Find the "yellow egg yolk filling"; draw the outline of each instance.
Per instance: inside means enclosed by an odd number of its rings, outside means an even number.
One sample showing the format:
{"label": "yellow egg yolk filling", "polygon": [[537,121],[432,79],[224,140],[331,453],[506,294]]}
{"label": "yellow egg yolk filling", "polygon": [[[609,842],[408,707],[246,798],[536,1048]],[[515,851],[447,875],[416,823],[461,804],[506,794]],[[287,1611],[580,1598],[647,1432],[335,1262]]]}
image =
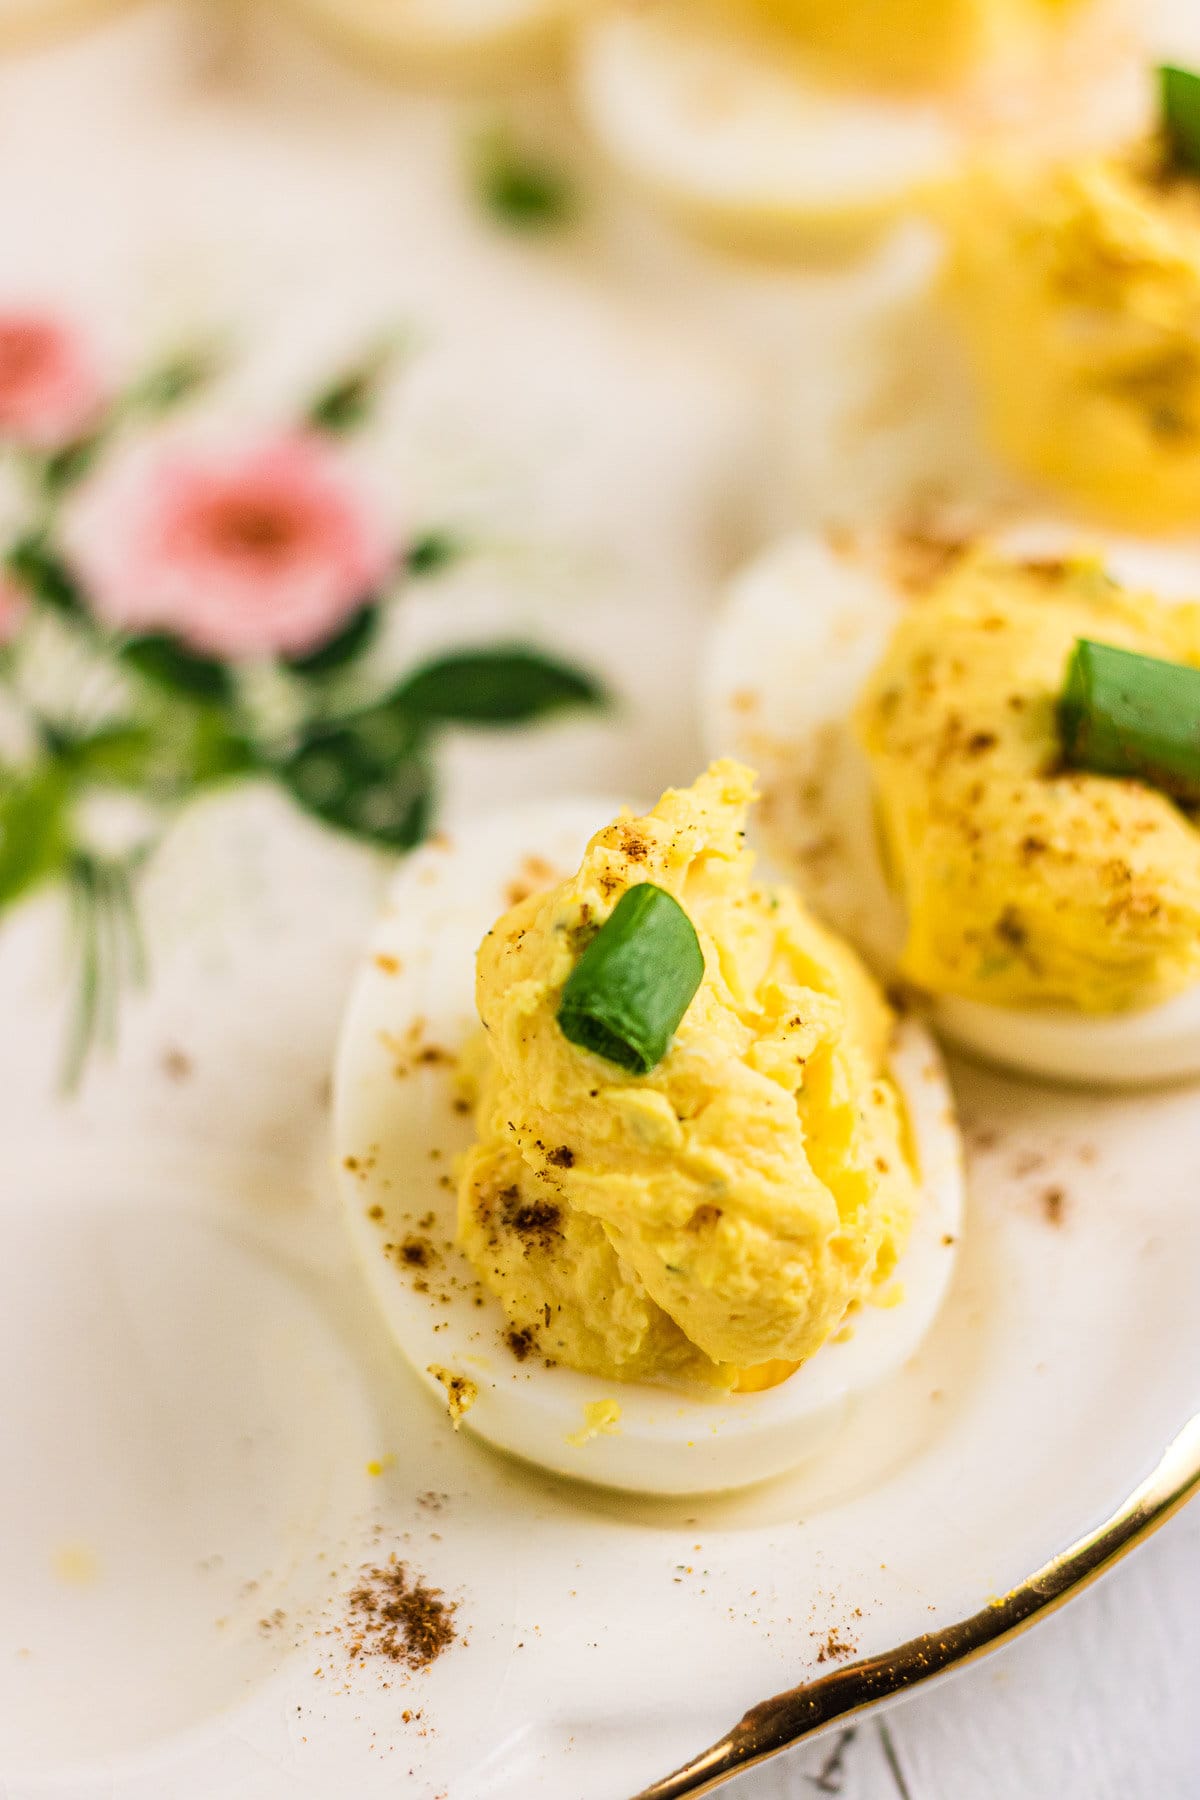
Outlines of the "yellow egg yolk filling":
{"label": "yellow egg yolk filling", "polygon": [[[723,761],[687,789],[669,791],[646,817],[622,817],[593,837],[577,875],[514,906],[484,939],[477,961],[477,1004],[484,1029],[463,1059],[478,1137],[459,1174],[459,1241],[527,1350],[600,1376],[751,1389],[781,1380],[839,1329],[850,1306],[885,1289],[907,1237],[916,1192],[898,1096],[884,1070],[891,1020],[883,1000],[852,952],[809,916],[790,892],[755,885],[743,832],[754,776],[739,764]],[[555,1018],[563,986],[585,944],[630,886],[645,879],[668,891],[688,912],[704,955],[704,977],[661,1064],[636,1076],[566,1040]]]}
{"label": "yellow egg yolk filling", "polygon": [[1168,660],[1200,666],[1200,605],[1172,605],[1118,588],[1094,561],[1018,564],[979,556],[970,558],[910,605],[861,699],[856,725],[873,770],[885,857],[907,909],[908,932],[901,970],[926,989],[1001,1005],[1063,1005],[1092,1013],[1112,1013],[1158,1003],[1200,980],[1200,834],[1186,811],[1145,783],[1063,768],[1056,707],[1074,644],[1082,636]]}
{"label": "yellow egg yolk filling", "polygon": [[973,184],[958,206],[948,286],[977,376],[988,430],[999,451],[1021,471],[1066,493],[1108,519],[1151,528],[1191,523],[1200,515],[1200,176],[1172,171],[1160,146],[1150,143],[1119,157],[1087,159],[1046,172],[1007,172]]}
{"label": "yellow egg yolk filling", "polygon": [[1078,7],[1080,0],[754,0],[759,10],[773,25],[822,53],[837,70],[895,84],[934,84],[956,78],[967,69],[1009,49],[1015,39],[1042,28]]}

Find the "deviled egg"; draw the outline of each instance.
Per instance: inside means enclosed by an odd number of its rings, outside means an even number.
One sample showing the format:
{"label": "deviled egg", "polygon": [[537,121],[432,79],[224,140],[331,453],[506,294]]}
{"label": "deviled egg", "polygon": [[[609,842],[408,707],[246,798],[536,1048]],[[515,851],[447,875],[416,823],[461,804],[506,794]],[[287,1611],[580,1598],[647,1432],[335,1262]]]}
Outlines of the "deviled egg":
{"label": "deviled egg", "polygon": [[[771,858],[800,881],[820,912],[855,941],[885,978],[906,980],[924,999],[940,1031],[991,1059],[1022,1070],[1096,1083],[1133,1084],[1200,1074],[1200,839],[1191,787],[1168,767],[1172,737],[1185,761],[1199,721],[1200,605],[1178,597],[1200,591],[1200,560],[1195,553],[1117,544],[1109,555],[1048,553],[1051,529],[1026,534],[1039,553],[897,537],[868,542],[803,534],[778,546],[736,581],[710,650],[706,705],[716,747],[757,758],[763,773],[762,825]],[[1081,752],[1070,731],[1078,644],[1095,646],[1109,691],[1093,697],[1092,749]],[[1173,597],[1119,585],[1148,564]],[[1122,754],[1097,752],[1105,730]]]}
{"label": "deviled egg", "polygon": [[345,1208],[373,1290],[403,1354],[455,1422],[501,1448],[564,1475],[653,1493],[735,1488],[780,1472],[818,1450],[850,1401],[883,1382],[911,1356],[935,1319],[953,1266],[962,1210],[961,1154],[951,1098],[932,1041],[917,1022],[898,1024],[855,954],[809,915],[789,887],[756,880],[744,830],[754,777],[727,761],[639,817],[602,802],[553,802],[491,817],[417,853],[400,870],[346,1020],[336,1078],[336,1133]]}
{"label": "deviled egg", "polygon": [[946,185],[994,135],[1018,134],[1027,153],[1057,155],[1086,143],[1118,141],[1143,123],[1144,99],[1128,37],[1129,8],[1109,0],[749,0],[611,0],[588,17],[575,42],[576,87],[585,122],[612,161],[686,223],[707,233],[758,249],[789,250],[818,240],[854,238]]}
{"label": "deviled egg", "polygon": [[1151,529],[1193,526],[1200,513],[1200,77],[1178,69],[1162,70],[1161,120],[1157,134],[1115,155],[1087,157],[1047,169],[1007,168],[978,181],[959,208],[946,286],[973,365],[988,432],[998,451],[1017,469],[1112,522]]}

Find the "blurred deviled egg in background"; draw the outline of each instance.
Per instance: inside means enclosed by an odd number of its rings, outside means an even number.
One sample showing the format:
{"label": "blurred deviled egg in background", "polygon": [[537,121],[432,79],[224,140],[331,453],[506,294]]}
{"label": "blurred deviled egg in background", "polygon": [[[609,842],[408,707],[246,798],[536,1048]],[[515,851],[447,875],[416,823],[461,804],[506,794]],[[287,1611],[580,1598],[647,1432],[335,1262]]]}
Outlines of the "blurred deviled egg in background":
{"label": "blurred deviled egg in background", "polygon": [[285,0],[285,7],[316,28],[326,38],[384,77],[425,80],[477,87],[501,86],[537,75],[555,66],[570,26],[589,4],[589,0]]}
{"label": "blurred deviled egg in background", "polygon": [[1190,528],[1200,519],[1200,75],[1172,66],[1160,71],[1160,115],[1157,130],[1116,154],[1075,159],[1048,170],[1009,164],[980,179],[955,209],[947,292],[963,334],[991,442],[1012,467],[1102,518],[1141,529]]}
{"label": "blurred deviled egg in background", "polygon": [[612,162],[688,224],[709,235],[752,249],[783,252],[856,238],[944,188],[991,142],[1018,134],[1027,155],[1056,156],[1082,144],[1119,142],[1145,120],[1145,96],[1134,7],[1112,0],[611,0],[588,16],[575,40],[575,81],[583,120]]}

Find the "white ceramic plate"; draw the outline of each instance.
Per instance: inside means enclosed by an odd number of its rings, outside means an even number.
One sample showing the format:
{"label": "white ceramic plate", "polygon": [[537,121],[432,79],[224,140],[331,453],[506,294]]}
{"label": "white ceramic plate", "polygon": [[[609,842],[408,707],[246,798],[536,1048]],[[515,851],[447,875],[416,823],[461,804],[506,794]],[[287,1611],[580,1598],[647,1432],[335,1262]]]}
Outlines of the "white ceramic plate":
{"label": "white ceramic plate", "polygon": [[[1200,1406],[1200,1332],[1191,1298],[1200,1261],[1200,1226],[1189,1193],[1200,1136],[1190,1091],[1119,1103],[1037,1089],[961,1068],[958,1082],[972,1153],[972,1193],[962,1267],[947,1310],[928,1344],[794,1474],[742,1495],[651,1502],[548,1483],[493,1455],[511,1504],[480,1523],[526,1597],[541,1585],[510,1530],[532,1483],[579,1554],[579,1581],[606,1573],[644,1621],[625,1636],[622,1603],[597,1599],[590,1620],[622,1674],[606,1687],[605,1662],[560,1652],[546,1673],[560,1725],[536,1713],[545,1752],[567,1718],[591,1718],[599,1762],[581,1777],[586,1795],[636,1791],[650,1773],[628,1745],[627,1775],[608,1762],[623,1707],[635,1734],[644,1706],[673,1721],[713,1715],[720,1698],[784,1692],[675,1777],[646,1791],[681,1796],[836,1717],[933,1675],[1007,1635],[1103,1565],[1198,1479],[1196,1427],[1164,1463],[1163,1452]],[[403,1336],[398,1310],[420,1304],[380,1248],[371,1209],[445,1208],[440,1176],[466,1125],[452,1122],[446,1068],[396,1075],[388,1022],[411,1016],[405,977],[425,984],[438,1044],[466,1028],[471,982],[439,965],[412,976],[414,920],[437,901],[438,852],[402,872],[366,957],[342,1043],[335,1138],[357,1165],[343,1177],[352,1230],[380,1306]],[[511,835],[511,875],[549,848],[545,816],[534,808]],[[411,1170],[415,1107],[447,1141],[431,1167]],[[560,817],[558,835],[578,852],[582,807]],[[644,1622],[659,1619],[677,1649],[669,1660]],[[534,1768],[486,1793],[530,1791]],[[445,1423],[452,1458],[477,1455]],[[674,1592],[660,1610],[650,1595],[664,1579]],[[397,1356],[396,1380],[407,1388],[416,1379]],[[494,1379],[485,1348],[479,1379]]]}
{"label": "white ceramic plate", "polygon": [[[468,1800],[609,1800],[642,1792],[679,1764],[691,1771],[657,1792],[682,1794],[1005,1633],[1157,1517],[1200,1472],[1194,1438],[1148,1489],[1144,1511],[1122,1510],[1199,1404],[1200,1323],[1194,1303],[1200,1236],[1193,1184],[1200,1139],[1190,1091],[1103,1103],[960,1070],[957,1084],[971,1151],[971,1200],[957,1282],[926,1348],[804,1469],[739,1497],[643,1502],[539,1476],[457,1434],[387,1341],[353,1263],[328,1178],[320,1080],[338,997],[365,933],[363,873],[326,841],[286,833],[266,803],[250,797],[207,822],[194,856],[216,869],[249,834],[273,844],[271,879],[238,928],[198,942],[134,1026],[123,1083],[102,1083],[66,1150],[11,1127],[6,1143],[1,1407],[13,1469],[0,1501],[0,1576],[8,1653],[0,1664],[0,1753],[12,1799],[135,1800],[395,1793],[398,1770],[415,1770],[412,1792]],[[348,1657],[344,1601],[360,1563],[392,1550],[460,1600],[461,1640],[423,1675]],[[27,1009],[43,962],[33,918],[0,974]],[[1118,1530],[1033,1588],[1027,1577],[1117,1514]],[[184,1081],[164,1075],[157,1058],[182,1030],[194,1063]],[[783,1695],[707,1761],[697,1758],[750,1708]]]}
{"label": "white ceramic plate", "polygon": [[[959,1070],[960,1105],[973,1143],[971,1203],[958,1278],[936,1334],[887,1395],[862,1411],[821,1461],[773,1486],[725,1501],[638,1503],[544,1480],[457,1435],[395,1354],[355,1266],[332,1185],[326,1088],[337,1022],[380,899],[370,862],[251,792],[199,809],[167,848],[147,909],[156,986],[128,1011],[121,1054],[68,1110],[52,1095],[61,1021],[61,944],[55,907],[38,902],[0,932],[0,1103],[3,1121],[0,1410],[6,1454],[0,1513],[0,1771],[8,1800],[264,1800],[448,1794],[451,1800],[620,1800],[689,1765],[661,1794],[686,1792],[1011,1628],[1080,1569],[1022,1588],[1029,1573],[1120,1510],[1123,1523],[1082,1565],[1120,1550],[1196,1478],[1200,1451],[1165,1465],[1141,1512],[1122,1505],[1200,1403],[1196,1102],[1188,1092],[1100,1103]],[[246,320],[271,409],[270,356],[285,397],[384,315],[436,326],[437,359],[415,367],[392,465],[414,520],[461,516],[491,540],[537,553],[425,603],[414,624],[418,645],[493,627],[497,607],[622,681],[622,726],[565,725],[543,740],[456,742],[444,770],[452,802],[573,789],[601,766],[608,786],[694,773],[687,647],[718,575],[714,523],[770,471],[757,390],[755,313],[739,334],[695,308],[681,319],[556,251],[538,259],[462,219],[453,126],[363,86],[315,101],[205,86],[155,124],[159,77],[124,86],[114,131],[111,63],[89,39],[77,63],[3,69],[10,146],[0,206],[14,277],[31,291],[73,294],[134,350],[186,318]],[[461,1641],[421,1676],[351,1661],[337,1627],[360,1562],[394,1551],[460,1600]],[[831,441],[792,393],[812,394],[808,378],[785,396],[795,430]],[[788,319],[799,287],[748,294]],[[843,309],[841,286],[823,291],[821,345]],[[743,1712],[794,1693],[726,1743]],[[902,1660],[894,1647],[929,1632],[933,1639]]]}

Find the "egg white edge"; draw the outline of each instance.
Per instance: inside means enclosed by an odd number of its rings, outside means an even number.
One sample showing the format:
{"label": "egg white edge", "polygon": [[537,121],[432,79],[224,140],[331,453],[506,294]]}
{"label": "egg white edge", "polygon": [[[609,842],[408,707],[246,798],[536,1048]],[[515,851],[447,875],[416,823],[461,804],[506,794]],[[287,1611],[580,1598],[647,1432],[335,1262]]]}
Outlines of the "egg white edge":
{"label": "egg white edge", "polygon": [[[823,796],[810,815],[765,835],[770,852],[831,923],[852,938],[884,981],[894,978],[905,931],[904,910],[880,859],[870,768],[848,722],[859,693],[908,602],[884,574],[879,558],[814,530],[781,539],[734,577],[709,640],[701,683],[701,707],[712,754],[736,754],[763,770],[767,787],[793,796],[806,768],[818,775]],[[993,1064],[1066,1082],[1136,1087],[1200,1076],[1200,982],[1176,997],[1136,1012],[1101,1017],[1064,1008],[1007,1008],[950,996],[922,995],[919,1003],[940,1035]],[[1166,600],[1200,599],[1200,541],[1136,539],[1047,515],[1029,517],[991,539],[1002,553],[1036,556],[1097,549],[1114,575],[1128,586],[1143,586]],[[808,668],[818,677],[802,723],[795,699],[798,674]],[[758,698],[753,713],[746,710],[747,696]],[[821,857],[823,839],[835,847]]]}
{"label": "egg white edge", "polygon": [[[760,1394],[717,1397],[646,1385],[606,1381],[532,1358],[520,1365],[502,1344],[503,1313],[489,1294],[482,1309],[456,1295],[453,1327],[437,1332],[448,1311],[413,1290],[410,1279],[384,1251],[385,1232],[367,1216],[369,1204],[387,1204],[404,1183],[413,1216],[434,1207],[439,1241],[453,1236],[455,1196],[435,1181],[449,1167],[449,1153],[422,1171],[419,1151],[469,1143],[468,1122],[452,1114],[446,1070],[423,1070],[394,1083],[378,1033],[427,1004],[418,982],[403,990],[414,960],[431,954],[430,920],[437,914],[443,968],[436,970],[444,1015],[434,1021],[441,1041],[455,1050],[474,1023],[473,968],[475,944],[503,908],[498,894],[529,851],[573,868],[590,833],[620,810],[611,799],[528,804],[456,830],[451,849],[430,844],[400,867],[355,984],[343,1026],[334,1082],[335,1150],[343,1209],[371,1291],[394,1339],[425,1386],[444,1404],[444,1390],[427,1369],[434,1362],[467,1376],[480,1390],[463,1426],[498,1448],[567,1477],[650,1493],[690,1493],[734,1488],[780,1473],[822,1448],[852,1399],[880,1386],[912,1356],[937,1317],[954,1267],[964,1202],[962,1157],[949,1086],[934,1042],[916,1020],[900,1024],[890,1066],[905,1101],[920,1167],[922,1197],[909,1246],[895,1273],[905,1297],[895,1307],[863,1306],[844,1341],[829,1343],[786,1383]],[[448,926],[450,906],[436,894],[443,880],[451,887],[459,848],[491,877],[473,881],[471,901]],[[584,1406],[614,1399],[622,1411],[616,1431],[573,1447],[566,1438],[584,1425]],[[348,1155],[362,1163],[371,1144],[385,1145],[373,1169],[351,1173],[342,1164]],[[376,957],[410,958],[400,978],[383,972]],[[401,1136],[410,1153],[396,1159],[398,1115],[411,1115]],[[471,1271],[456,1250],[454,1265],[464,1280]],[[458,984],[453,997],[444,990],[451,974]],[[446,1026],[452,1018],[458,1030],[453,1044]]]}
{"label": "egg white edge", "polygon": [[400,59],[411,58],[417,70],[432,60],[450,70],[459,62],[469,69],[503,64],[508,58],[536,52],[565,26],[580,8],[581,0],[507,0],[503,6],[477,4],[475,0],[443,0],[417,8],[382,5],[347,4],[347,0],[287,0],[291,9],[367,49]]}
{"label": "egg white edge", "polygon": [[[899,102],[864,92],[833,90],[799,66],[786,73],[771,56],[769,42],[760,47],[738,37],[690,29],[659,11],[642,18],[627,12],[600,15],[583,23],[574,52],[574,84],[579,107],[595,138],[619,167],[670,200],[732,218],[739,213],[819,224],[859,215],[868,220],[903,203],[921,186],[943,179],[963,154],[959,136],[927,101]],[[711,81],[732,85],[759,102],[748,110],[760,121],[769,113],[779,128],[754,157],[744,153],[739,167],[722,147],[721,133],[713,138],[681,116],[682,90],[707,71]],[[829,129],[840,123],[848,142],[867,136],[882,145],[881,153],[865,159],[860,173],[847,164],[841,192],[829,185]]]}

